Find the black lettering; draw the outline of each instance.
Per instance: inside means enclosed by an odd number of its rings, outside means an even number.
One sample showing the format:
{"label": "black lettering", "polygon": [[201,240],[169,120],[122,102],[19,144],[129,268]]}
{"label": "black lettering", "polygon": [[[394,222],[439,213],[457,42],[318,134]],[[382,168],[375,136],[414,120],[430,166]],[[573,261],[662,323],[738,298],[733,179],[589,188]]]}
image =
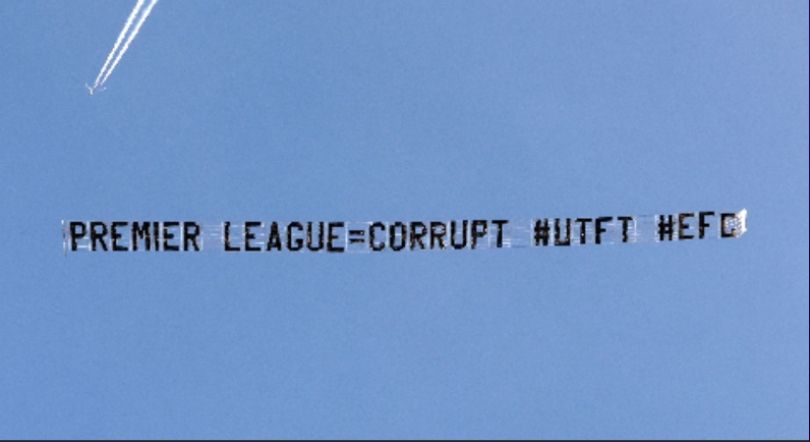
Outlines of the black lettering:
{"label": "black lettering", "polygon": [[155,221],[153,222],[152,223],[152,232],[154,240],[154,245],[155,251],[160,251],[160,244],[161,244],[160,240],[161,236],[160,231],[160,222]]}
{"label": "black lettering", "polygon": [[450,221],[450,243],[453,248],[458,250],[463,249],[467,246],[467,230],[468,220],[462,220],[462,240],[460,244],[456,242],[457,221]]}
{"label": "black lettering", "polygon": [[578,218],[577,217],[576,222],[580,224],[580,244],[585,244],[586,242],[586,227],[587,223],[594,221],[590,218]]}
{"label": "black lettering", "polygon": [[365,235],[366,231],[363,229],[349,229],[347,237],[349,244],[361,244],[365,242]]}
{"label": "black lettering", "polygon": [[547,246],[550,238],[549,235],[549,230],[548,219],[544,219],[540,220],[539,219],[535,221],[534,230],[534,245],[538,246],[542,243],[543,246]]}
{"label": "black lettering", "polygon": [[179,245],[174,245],[169,243],[169,240],[174,239],[175,237],[174,233],[170,232],[169,228],[179,227],[180,223],[175,221],[169,221],[163,223],[163,247],[164,251],[179,251],[180,249]]}
{"label": "black lettering", "polygon": [[133,251],[138,251],[138,243],[143,238],[146,252],[151,250],[151,245],[150,222],[133,222],[131,229],[131,235],[132,239],[131,243],[131,247]]}
{"label": "black lettering", "polygon": [[623,243],[627,243],[629,239],[628,236],[628,231],[629,223],[633,221],[633,217],[631,216],[620,216],[616,218],[621,221],[622,221],[622,241]]}
{"label": "black lettering", "polygon": [[195,251],[200,251],[200,248],[197,242],[197,240],[200,234],[200,226],[196,222],[190,221],[185,221],[183,224],[183,235],[184,251],[189,251],[189,243],[190,241]]}
{"label": "black lettering", "polygon": [[604,223],[613,221],[613,217],[598,217],[595,221],[595,244],[601,244],[601,235],[607,231],[602,225]]}
{"label": "black lettering", "polygon": [[554,222],[555,230],[555,246],[571,246],[571,219],[566,217],[566,235],[564,240],[561,240],[560,229],[560,219],[555,217],[555,224]]}
{"label": "black lettering", "polygon": [[287,227],[287,249],[294,252],[302,250],[304,242],[302,238],[295,238],[295,241],[293,241],[293,229],[298,230],[299,232],[303,231],[303,225],[299,222],[291,222]]}
{"label": "black lettering", "polygon": [[[396,251],[400,251],[404,249],[406,245],[406,226],[401,222],[395,222],[389,226],[389,242],[391,250]],[[396,231],[398,229],[400,230],[399,234],[400,239],[399,243],[396,243]]]}
{"label": "black lettering", "polygon": [[269,251],[273,249],[280,251],[282,250],[282,242],[280,236],[279,228],[278,223],[274,221],[271,224],[268,235],[266,250]]}
{"label": "black lettering", "polygon": [[342,253],[346,249],[342,246],[334,246],[334,240],[339,239],[339,236],[332,231],[337,228],[344,228],[344,222],[328,222],[327,248],[327,252],[338,253]]}
{"label": "black lettering", "polygon": [[306,236],[307,240],[307,248],[311,251],[316,252],[322,250],[324,246],[324,222],[318,222],[318,244],[313,246],[313,222],[307,222],[307,232]]}
{"label": "black lettering", "polygon": [[486,220],[473,220],[471,224],[471,235],[470,233],[471,241],[471,248],[475,249],[477,245],[479,239],[486,237],[488,228],[488,224]]}
{"label": "black lettering", "polygon": [[251,229],[257,227],[262,228],[262,222],[252,221],[246,221],[244,225],[244,251],[261,251],[261,247],[257,246],[251,245],[250,241],[256,238],[256,234],[251,231]]}
{"label": "black lettering", "polygon": [[227,252],[231,252],[240,251],[240,248],[231,246],[230,237],[230,228],[231,224],[229,221],[225,221],[223,226],[224,246],[224,250]]}
{"label": "black lettering", "polygon": [[87,228],[84,222],[79,222],[73,221],[69,223],[70,233],[71,251],[76,251],[78,248],[78,239],[86,236],[87,232]]}
{"label": "black lettering", "polygon": [[[721,228],[721,238],[726,238],[735,237],[737,233],[737,229],[732,226],[731,230],[727,230],[727,227],[733,223],[728,221],[736,221],[736,213],[721,213]],[[92,238],[92,231],[91,236]]]}
{"label": "black lettering", "polygon": [[496,225],[497,230],[496,237],[496,247],[499,248],[503,247],[504,231],[503,227],[508,223],[508,220],[492,220],[492,224]]}
{"label": "black lettering", "polygon": [[435,244],[438,242],[440,249],[445,249],[445,237],[447,233],[447,228],[445,222],[434,221],[430,223],[430,248],[433,249],[435,248]]}
{"label": "black lettering", "polygon": [[111,223],[110,231],[112,250],[115,251],[126,251],[129,249],[126,247],[118,244],[118,242],[122,237],[118,230],[119,227],[125,227],[127,224],[127,222],[119,221],[115,221]]}
{"label": "black lettering", "polygon": [[704,218],[711,216],[715,216],[715,212],[711,211],[702,211],[698,213],[699,231],[699,239],[703,239],[705,235],[705,229],[710,226],[710,223],[706,222]]}
{"label": "black lettering", "polygon": [[664,215],[659,215],[658,231],[659,241],[664,241],[666,235],[670,242],[673,238],[674,223],[672,215],[667,215],[666,222]]}
{"label": "black lettering", "polygon": [[[107,245],[104,239],[108,232],[106,225],[102,222],[94,221],[90,223],[90,228],[91,250],[96,252],[96,242],[99,241],[103,250],[108,251]],[[101,228],[100,233],[97,229],[97,226]]]}
{"label": "black lettering", "polygon": [[687,229],[691,226],[685,221],[689,218],[695,217],[693,213],[680,213],[678,216],[678,240],[684,240],[693,239],[695,235],[685,233]]}
{"label": "black lettering", "polygon": [[375,242],[376,238],[375,229],[378,229],[385,233],[385,224],[381,222],[373,222],[369,228],[369,243],[372,251],[381,251],[385,249],[385,242],[378,242],[380,243]]}
{"label": "black lettering", "polygon": [[410,249],[413,251],[418,243],[420,249],[425,250],[425,245],[423,241],[423,238],[428,235],[427,228],[425,224],[421,222],[410,222]]}

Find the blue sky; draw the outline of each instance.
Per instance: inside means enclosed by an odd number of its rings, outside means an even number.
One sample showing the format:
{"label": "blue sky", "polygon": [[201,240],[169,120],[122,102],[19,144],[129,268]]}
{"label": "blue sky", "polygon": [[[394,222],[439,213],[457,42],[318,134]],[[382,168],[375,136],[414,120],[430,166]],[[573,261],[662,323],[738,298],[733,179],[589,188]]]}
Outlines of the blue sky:
{"label": "blue sky", "polygon": [[[0,224],[0,437],[308,437],[755,438],[808,436],[808,5],[799,1],[369,2],[163,1],[157,7],[101,94],[89,97],[83,86],[94,78],[134,2],[0,1]],[[60,219],[332,220],[506,218],[665,213],[700,210],[740,210],[749,210],[749,232],[739,240],[599,247],[366,255],[62,254]]]}

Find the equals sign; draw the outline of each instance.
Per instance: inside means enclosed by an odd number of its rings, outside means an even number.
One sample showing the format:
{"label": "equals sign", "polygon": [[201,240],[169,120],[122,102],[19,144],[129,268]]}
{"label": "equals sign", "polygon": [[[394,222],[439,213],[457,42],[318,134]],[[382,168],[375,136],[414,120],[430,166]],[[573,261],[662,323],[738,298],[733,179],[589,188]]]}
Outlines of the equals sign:
{"label": "equals sign", "polygon": [[361,243],[365,243],[365,230],[359,229],[351,229],[348,231],[349,237],[349,244]]}

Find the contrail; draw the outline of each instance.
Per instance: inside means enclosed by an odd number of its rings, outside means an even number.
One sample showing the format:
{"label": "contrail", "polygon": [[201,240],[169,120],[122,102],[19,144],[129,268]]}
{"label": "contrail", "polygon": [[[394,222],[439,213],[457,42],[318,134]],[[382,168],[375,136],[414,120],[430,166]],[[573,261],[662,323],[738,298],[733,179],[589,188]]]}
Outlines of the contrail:
{"label": "contrail", "polygon": [[117,38],[111,51],[108,55],[92,86],[94,89],[98,87],[101,79],[127,33],[139,11],[146,0],[137,0],[137,3],[127,18],[124,26]]}
{"label": "contrail", "polygon": [[95,83],[93,87],[88,87],[91,95],[98,89],[102,88],[117,66],[128,49],[130,45],[137,35],[156,4],[157,4],[158,0],[150,0],[150,3],[144,8],[142,13],[140,13],[140,7],[144,0],[139,0],[134,10],[136,16],[140,15],[136,23],[123,44],[112,62],[106,72],[102,71],[103,73],[101,80]]}
{"label": "contrail", "polygon": [[157,4],[158,0],[151,0],[140,17],[138,21],[112,64],[102,79],[100,85],[104,84],[110,76],[128,49],[131,43],[137,35],[154,7]]}

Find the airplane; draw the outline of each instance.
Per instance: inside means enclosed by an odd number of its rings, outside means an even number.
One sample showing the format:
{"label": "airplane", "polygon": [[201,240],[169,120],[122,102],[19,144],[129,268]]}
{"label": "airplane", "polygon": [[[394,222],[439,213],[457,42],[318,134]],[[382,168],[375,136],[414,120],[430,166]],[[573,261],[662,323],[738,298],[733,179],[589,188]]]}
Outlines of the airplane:
{"label": "airplane", "polygon": [[97,92],[101,92],[107,89],[104,87],[99,88],[91,86],[86,83],[85,82],[85,87],[87,88],[89,95],[93,95]]}

